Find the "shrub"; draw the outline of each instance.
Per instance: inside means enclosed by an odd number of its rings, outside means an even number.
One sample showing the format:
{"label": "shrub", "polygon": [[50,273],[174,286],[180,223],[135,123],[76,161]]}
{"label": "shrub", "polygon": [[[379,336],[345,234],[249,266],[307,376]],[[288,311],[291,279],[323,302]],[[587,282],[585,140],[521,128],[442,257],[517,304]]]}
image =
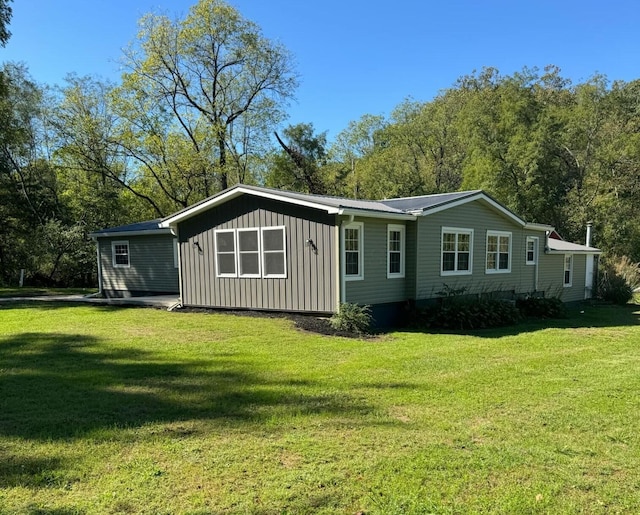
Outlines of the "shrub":
{"label": "shrub", "polygon": [[369,306],[360,306],[356,304],[348,303],[341,303],[338,312],[333,315],[330,320],[331,325],[335,330],[359,334],[365,334],[370,332],[373,320]]}
{"label": "shrub", "polygon": [[516,305],[523,317],[550,318],[564,318],[566,315],[566,308],[564,304],[559,298],[553,297],[549,298],[539,297],[530,297],[517,300]]}
{"label": "shrub", "polygon": [[446,302],[420,310],[413,324],[424,328],[447,329],[456,329],[460,330],[488,328],[516,324],[520,319],[520,313],[513,302],[497,299],[458,299],[454,301],[449,298]]}
{"label": "shrub", "polygon": [[607,259],[603,259],[600,264],[600,278],[598,286],[599,296],[604,300],[621,305],[625,304],[633,298],[634,291],[640,284],[640,268],[627,257],[623,256],[622,258],[615,257]]}

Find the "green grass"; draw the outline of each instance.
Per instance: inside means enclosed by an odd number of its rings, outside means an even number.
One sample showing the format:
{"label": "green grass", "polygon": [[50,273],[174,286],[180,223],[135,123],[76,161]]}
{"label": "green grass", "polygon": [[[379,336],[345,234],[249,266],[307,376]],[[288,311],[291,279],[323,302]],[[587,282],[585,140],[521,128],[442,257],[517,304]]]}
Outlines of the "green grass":
{"label": "green grass", "polygon": [[148,309],[61,305],[0,304],[0,513],[251,513],[260,514],[297,513],[393,514],[460,513],[637,513],[640,497],[640,305],[587,307],[569,319],[466,334],[428,334],[397,332],[367,341],[325,337],[298,332],[288,320],[160,311]]}
{"label": "green grass", "polygon": [[93,288],[50,288],[28,287],[24,287],[20,288],[16,287],[0,287],[0,298],[15,297],[49,296],[54,295],[58,295],[89,294],[97,292],[97,289]]}

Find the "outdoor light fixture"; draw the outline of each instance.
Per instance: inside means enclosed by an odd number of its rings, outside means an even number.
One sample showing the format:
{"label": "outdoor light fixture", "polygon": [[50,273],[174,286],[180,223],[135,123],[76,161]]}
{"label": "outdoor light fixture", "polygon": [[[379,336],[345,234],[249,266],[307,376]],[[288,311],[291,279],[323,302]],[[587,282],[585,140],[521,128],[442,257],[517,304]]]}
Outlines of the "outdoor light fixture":
{"label": "outdoor light fixture", "polygon": [[203,251],[198,241],[194,241],[193,244],[193,246],[197,248],[200,253],[204,252]]}
{"label": "outdoor light fixture", "polygon": [[317,254],[318,249],[314,242],[311,238],[305,240],[305,244],[307,247],[311,247],[312,251]]}

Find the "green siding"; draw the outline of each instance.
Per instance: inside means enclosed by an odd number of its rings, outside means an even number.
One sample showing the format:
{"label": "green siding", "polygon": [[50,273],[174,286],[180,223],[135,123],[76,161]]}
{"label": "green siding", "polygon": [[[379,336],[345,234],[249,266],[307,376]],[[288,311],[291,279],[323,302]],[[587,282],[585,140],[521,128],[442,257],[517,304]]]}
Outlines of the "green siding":
{"label": "green siding", "polygon": [[[166,234],[142,236],[103,238],[98,239],[103,292],[111,296],[128,296],[132,294],[141,295],[147,293],[153,294],[162,293],[179,293],[178,268],[174,266],[173,235]],[[130,268],[113,268],[112,245],[112,241],[129,241],[129,252]]]}
{"label": "green siding", "polygon": [[[364,247],[364,278],[360,280],[345,281],[345,301],[360,304],[380,304],[396,302],[401,302],[413,297],[413,288],[409,285],[413,283],[414,273],[414,258],[406,259],[409,253],[414,254],[415,245],[412,226],[415,222],[360,217],[356,217],[354,221],[363,223]],[[405,237],[407,241],[405,245],[405,278],[387,278],[387,228],[389,224],[405,226]],[[407,243],[410,238],[412,243]]]}
{"label": "green siding", "polygon": [[[535,281],[536,265],[526,265],[526,236],[539,236],[539,256],[541,256],[544,243],[544,232],[525,230],[520,225],[492,207],[481,199],[462,205],[419,218],[417,224],[416,281],[416,300],[438,297],[443,288],[462,289],[469,294],[479,294],[500,291],[518,294],[535,291]],[[468,275],[441,275],[441,239],[443,227],[449,227],[473,230],[472,274]],[[507,273],[486,273],[486,244],[487,234],[489,230],[511,232],[511,271]],[[539,269],[538,289],[543,289],[542,273]]]}

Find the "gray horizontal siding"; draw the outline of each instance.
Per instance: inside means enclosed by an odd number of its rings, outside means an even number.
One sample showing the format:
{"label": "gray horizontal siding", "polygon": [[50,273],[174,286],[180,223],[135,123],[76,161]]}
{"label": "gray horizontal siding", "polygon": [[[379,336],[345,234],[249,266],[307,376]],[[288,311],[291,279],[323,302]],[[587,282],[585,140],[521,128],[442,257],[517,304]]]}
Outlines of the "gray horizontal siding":
{"label": "gray horizontal siding", "polygon": [[408,253],[415,255],[415,246],[413,237],[411,243],[405,245],[405,278],[387,278],[387,224],[405,225],[405,237],[407,241],[413,234],[415,222],[411,221],[406,222],[402,221],[356,217],[354,221],[363,223],[363,233],[364,259],[363,266],[364,276],[362,280],[345,281],[346,292],[345,297],[346,302],[361,304],[381,304],[405,301],[413,296],[412,282],[415,276],[414,271],[414,259],[407,259]]}
{"label": "gray horizontal siding", "polygon": [[[137,294],[152,293],[179,293],[178,269],[174,266],[173,235],[161,235],[137,236],[130,237],[102,238],[98,239],[103,292],[121,295],[126,295],[132,292]],[[126,268],[113,268],[112,241],[128,241],[130,266]]]}
{"label": "gray horizontal siding", "polygon": [[[317,210],[291,205],[273,200],[244,195],[209,210],[179,224],[178,229],[180,245],[183,294],[182,299],[183,305],[192,306],[288,311],[333,312],[337,309],[337,264],[335,260],[335,217]],[[214,235],[215,229],[261,228],[271,226],[285,226],[287,278],[265,278],[217,277]],[[310,239],[316,244],[317,252],[304,243]]]}
{"label": "gray horizontal siding", "polygon": [[[526,265],[526,236],[539,236],[539,256],[544,246],[544,232],[525,230],[518,224],[501,214],[484,201],[478,200],[460,206],[419,218],[417,222],[416,283],[416,300],[440,297],[439,293],[446,287],[454,289],[465,289],[465,293],[474,294],[501,291],[520,293],[527,293],[535,291],[535,265]],[[473,229],[472,275],[441,275],[441,244],[442,227]],[[511,273],[486,273],[486,239],[488,230],[510,232],[512,240]],[[542,269],[539,269],[539,289],[543,289]]]}

